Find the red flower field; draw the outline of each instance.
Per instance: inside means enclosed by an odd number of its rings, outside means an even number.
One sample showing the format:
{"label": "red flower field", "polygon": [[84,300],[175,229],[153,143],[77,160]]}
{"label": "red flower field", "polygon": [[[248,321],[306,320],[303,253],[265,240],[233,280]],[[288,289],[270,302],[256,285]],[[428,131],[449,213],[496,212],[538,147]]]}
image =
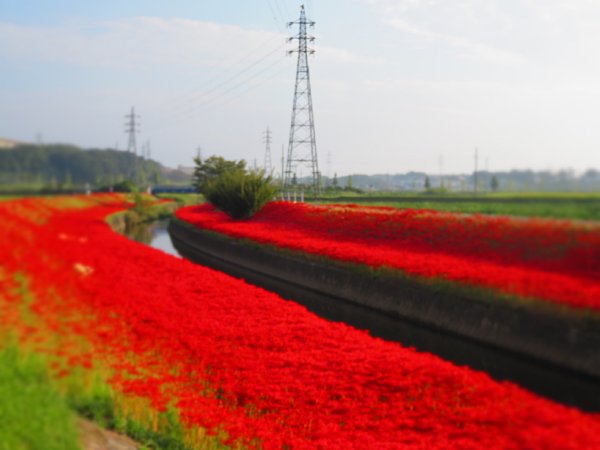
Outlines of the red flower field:
{"label": "red flower field", "polygon": [[176,217],[205,229],[215,231],[238,238],[244,238],[285,248],[371,266],[394,268],[413,276],[444,279],[479,287],[491,288],[506,294],[543,300],[577,307],[600,309],[600,225],[543,219],[524,219],[458,214],[427,210],[402,210],[384,207],[360,207],[351,205],[325,206],[274,202],[269,204],[250,221],[234,221],[208,204],[179,210]]}
{"label": "red flower field", "polygon": [[[189,443],[201,446],[204,428],[230,444],[269,449],[482,449],[600,449],[600,417],[548,401],[507,382],[496,382],[485,374],[446,362],[437,357],[375,338],[347,326],[320,319],[294,303],[213,270],[170,256],[112,232],[103,219],[125,206],[123,197],[108,195],[77,198],[31,199],[1,203],[0,330],[3,335],[16,334],[24,348],[53,355],[57,377],[76,370],[92,371],[105,378],[126,406],[141,402],[151,411],[175,410],[188,431]],[[385,224],[392,211],[381,210],[361,232],[352,208],[335,210],[346,221],[331,228],[327,223],[335,219],[323,209],[299,208],[296,216],[291,205],[274,204],[249,223],[234,223],[206,207],[187,209],[179,217],[198,220],[212,229],[256,231],[256,236],[278,220],[287,220],[272,236],[281,236],[286,228],[290,239],[305,236],[301,248],[314,251],[326,235],[340,242],[340,255],[349,258],[346,245],[358,250],[363,232],[369,232],[373,257],[386,251],[375,244],[381,239],[378,222],[390,238],[395,226]],[[547,257],[549,262],[526,258],[516,246],[499,254],[497,263],[517,258],[521,262],[508,270],[534,270],[557,275],[561,255]],[[478,257],[467,243],[444,248],[443,256],[465,260]],[[591,268],[564,274],[565,279],[590,283]],[[418,247],[423,252],[436,245],[426,233]],[[299,220],[312,220],[313,232],[305,234]],[[574,253],[566,246],[567,258],[586,258],[587,253]],[[558,231],[548,233],[548,238],[563,239]]]}

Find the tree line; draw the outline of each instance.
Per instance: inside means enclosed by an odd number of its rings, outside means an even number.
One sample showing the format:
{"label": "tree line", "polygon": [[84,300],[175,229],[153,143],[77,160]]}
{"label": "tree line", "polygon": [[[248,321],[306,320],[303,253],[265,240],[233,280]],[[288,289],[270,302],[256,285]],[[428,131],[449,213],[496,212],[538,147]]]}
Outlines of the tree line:
{"label": "tree line", "polygon": [[10,149],[0,150],[0,184],[38,187],[47,187],[59,190],[88,185],[93,188],[107,187],[128,180],[140,185],[170,182],[189,183],[189,176],[177,171],[169,171],[156,161],[145,159],[128,152],[109,149],[94,149],[84,150],[76,146],[63,144],[22,144]]}

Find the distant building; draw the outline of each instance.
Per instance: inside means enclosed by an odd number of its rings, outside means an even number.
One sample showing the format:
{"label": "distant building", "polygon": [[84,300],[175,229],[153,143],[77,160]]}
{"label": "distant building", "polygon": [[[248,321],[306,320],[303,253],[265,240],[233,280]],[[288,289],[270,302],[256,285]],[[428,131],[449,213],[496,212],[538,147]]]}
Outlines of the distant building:
{"label": "distant building", "polygon": [[18,141],[2,138],[0,138],[0,149],[11,149],[23,143]]}
{"label": "distant building", "polygon": [[176,170],[177,170],[186,174],[187,175],[193,175],[194,171],[194,167],[193,167],[178,165]]}

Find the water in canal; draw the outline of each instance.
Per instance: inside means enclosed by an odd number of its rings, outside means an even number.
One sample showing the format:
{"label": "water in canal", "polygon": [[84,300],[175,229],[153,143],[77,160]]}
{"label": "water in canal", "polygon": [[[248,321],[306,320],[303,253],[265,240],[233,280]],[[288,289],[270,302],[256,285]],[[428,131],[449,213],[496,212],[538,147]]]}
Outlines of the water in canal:
{"label": "water in canal", "polygon": [[168,233],[168,229],[169,219],[160,220],[141,224],[126,232],[126,236],[134,240],[145,244],[169,254],[180,257],[179,253],[177,251],[173,246],[172,242]]}

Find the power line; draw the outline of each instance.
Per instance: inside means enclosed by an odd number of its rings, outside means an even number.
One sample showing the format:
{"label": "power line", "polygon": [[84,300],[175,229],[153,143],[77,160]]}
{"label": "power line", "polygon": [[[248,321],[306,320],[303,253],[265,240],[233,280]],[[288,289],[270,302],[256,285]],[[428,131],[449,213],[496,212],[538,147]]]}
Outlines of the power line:
{"label": "power line", "polygon": [[[232,97],[230,97],[220,102],[204,104],[203,106],[210,106],[216,108],[218,108],[228,104],[235,100],[240,98],[259,87],[263,85],[283,72],[288,68],[284,66],[280,69],[272,74],[268,77],[263,79],[259,82],[251,85],[246,89],[238,93]],[[278,61],[279,64],[282,61]]]}
{"label": "power line", "polygon": [[251,85],[245,90],[240,93],[240,94],[228,99],[223,102],[219,103],[219,100],[226,98],[229,93],[249,82],[266,72],[270,69],[282,63],[282,60],[276,60],[271,64],[258,72],[235,85],[230,88],[226,91],[202,104],[202,106],[210,106],[215,104],[215,101],[219,107],[231,100],[233,100],[263,84],[270,79],[282,72],[285,67],[280,70],[276,72],[270,77],[255,85]]}
{"label": "power line", "polygon": [[307,0],[307,8],[310,13],[313,17],[315,16],[315,12],[314,7],[312,0]]}
{"label": "power line", "polygon": [[281,12],[277,3],[276,4],[276,8],[279,13],[278,17],[275,11],[275,9],[272,5],[271,0],[266,0],[267,3],[270,10],[272,14],[272,17],[279,31],[283,33],[283,30],[281,24],[285,22],[281,16]]}
{"label": "power line", "polygon": [[[285,0],[283,0],[281,4],[283,5],[284,17],[291,17],[291,14],[287,4]],[[275,0],[278,5],[280,0]]]}
{"label": "power line", "polygon": [[[165,128],[173,124],[188,120],[194,117],[194,112],[200,108],[209,106],[213,108],[219,108],[243,96],[257,88],[263,85],[283,72],[286,68],[285,66],[268,77],[264,78],[259,82],[251,85],[246,89],[241,91],[234,95],[228,97],[228,93],[257,77],[269,69],[282,62],[282,60],[277,60],[274,63],[245,80],[230,88],[228,92],[211,99],[201,105],[196,105],[188,110],[186,117],[180,118],[175,122],[172,117],[161,122],[161,124],[154,128],[155,131]],[[181,117],[182,113],[178,116]]]}
{"label": "power line", "polygon": [[[178,116],[187,113],[191,109],[195,109],[195,106],[189,107],[189,103],[198,101],[208,96],[213,93],[217,92],[217,97],[224,95],[240,85],[239,82],[235,84],[233,88],[226,86],[236,80],[280,50],[284,47],[285,42],[253,62],[248,66],[209,89],[195,94],[188,97],[187,101],[188,105],[185,107],[182,105],[176,109],[172,110],[167,116]],[[222,87],[225,91],[218,92]],[[211,101],[214,99],[208,99]]]}
{"label": "power line", "polygon": [[[219,85],[224,84],[223,75],[229,72],[236,67],[242,64],[249,59],[259,51],[263,50],[267,44],[280,39],[280,36],[269,36],[269,38],[264,41],[259,45],[247,53],[241,58],[231,59],[222,70],[220,70],[219,74],[206,81],[206,85],[210,86],[210,89],[216,89]],[[176,108],[183,103],[185,103],[192,99],[205,93],[205,88],[199,90],[195,90],[178,98],[173,99],[163,102],[160,107],[162,109],[169,107],[169,103],[173,105],[171,109]],[[283,47],[283,45],[279,45],[275,50],[270,50],[267,56],[275,52]],[[257,62],[253,61],[249,66],[246,66],[240,71],[243,72]],[[259,61],[266,56],[262,53],[258,60]],[[218,81],[217,85],[213,84]]]}
{"label": "power line", "polygon": [[[252,85],[237,95],[230,97],[230,94],[269,70],[281,62],[279,59],[270,64],[263,69],[253,73],[248,76],[241,78],[246,74],[263,63],[285,46],[285,41],[277,47],[262,55],[240,70],[223,79],[222,77],[218,78],[219,82],[204,90],[193,92],[181,98],[173,103],[173,107],[165,113],[164,118],[159,125],[160,128],[169,122],[182,116],[196,111],[200,106],[198,101],[202,101],[202,106],[221,106],[241,96],[263,84],[265,80],[260,83]],[[273,13],[283,14],[281,9],[279,3],[275,3],[275,9],[268,0],[269,5]],[[242,59],[247,60],[249,55],[254,53],[273,39],[269,38],[251,53]],[[274,74],[274,76],[278,75],[280,71]]]}
{"label": "power line", "polygon": [[229,87],[225,90],[206,100],[200,103],[199,101],[195,104],[190,106],[184,110],[182,110],[175,114],[173,118],[181,117],[181,116],[193,113],[199,109],[199,108],[218,104],[220,100],[226,99],[228,95],[240,87],[245,85],[278,64],[281,64],[282,60],[278,59],[269,65],[241,80],[235,84]]}
{"label": "power line", "polygon": [[279,1],[275,0],[273,0],[275,4],[275,6],[278,12],[279,13],[278,18],[281,19],[281,24],[284,24],[286,21],[286,17],[281,8],[280,7]]}

